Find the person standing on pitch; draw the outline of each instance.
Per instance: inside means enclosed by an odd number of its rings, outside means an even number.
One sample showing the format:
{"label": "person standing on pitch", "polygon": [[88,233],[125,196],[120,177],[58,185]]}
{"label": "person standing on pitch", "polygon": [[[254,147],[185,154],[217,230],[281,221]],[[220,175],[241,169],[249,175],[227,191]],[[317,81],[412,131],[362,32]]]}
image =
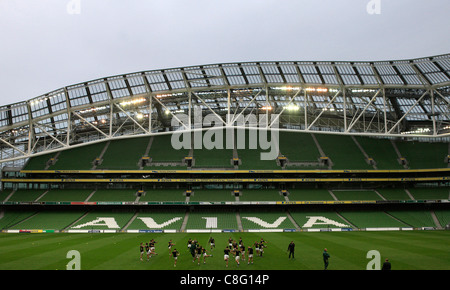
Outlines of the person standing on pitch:
{"label": "person standing on pitch", "polygon": [[143,261],[143,258],[142,260],[144,253],[144,247],[142,241],[140,244],[140,248],[139,246],[140,250],[140,261]]}
{"label": "person standing on pitch", "polygon": [[384,263],[383,264],[381,271],[382,270],[391,270],[391,264],[387,258],[386,258]]}
{"label": "person standing on pitch", "polygon": [[175,248],[172,252],[172,256],[174,260],[174,267],[176,267],[177,259],[179,255],[179,253]]}
{"label": "person standing on pitch", "polygon": [[209,241],[210,245],[210,249],[213,250],[214,247],[215,249],[215,241],[213,237],[210,237]]}
{"label": "person standing on pitch", "polygon": [[195,255],[193,263],[197,258],[198,264],[199,265],[200,265],[200,261],[202,254],[202,249],[203,249],[201,245],[197,245],[197,247],[195,251]]}
{"label": "person standing on pitch", "polygon": [[224,250],[224,260],[226,263],[226,267],[228,267],[229,254],[230,254],[231,249],[228,247],[227,246]]}
{"label": "person standing on pitch", "polygon": [[252,265],[253,263],[253,248],[249,246],[248,249],[248,264],[250,264],[250,261]]}
{"label": "person standing on pitch", "polygon": [[326,247],[323,252],[324,269],[325,271],[327,268],[329,263],[328,261],[330,257],[329,252],[328,254]]}
{"label": "person standing on pitch", "polygon": [[194,262],[196,257],[195,254],[196,254],[197,242],[196,240],[193,240],[188,246],[190,245],[189,249],[192,256],[194,260],[192,261]]}
{"label": "person standing on pitch", "polygon": [[237,264],[238,268],[240,264],[240,255],[241,253],[239,249],[237,247],[233,252],[235,255],[235,260]]}
{"label": "person standing on pitch", "polygon": [[292,240],[288,246],[289,256],[289,260],[291,257],[291,255],[293,259],[295,259],[294,255],[295,245],[295,244]]}
{"label": "person standing on pitch", "polygon": [[203,248],[202,246],[201,250],[203,258],[203,264],[206,264],[206,259],[207,257],[211,257],[213,256],[212,254],[210,255],[207,254],[207,252],[206,248]]}

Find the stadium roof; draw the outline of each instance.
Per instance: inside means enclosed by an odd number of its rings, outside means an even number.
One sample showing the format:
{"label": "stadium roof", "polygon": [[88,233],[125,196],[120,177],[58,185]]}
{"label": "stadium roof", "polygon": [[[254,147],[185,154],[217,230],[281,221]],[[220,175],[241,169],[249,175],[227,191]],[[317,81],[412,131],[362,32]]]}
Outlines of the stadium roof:
{"label": "stadium roof", "polygon": [[195,106],[202,109],[203,115],[210,114],[220,118],[225,125],[235,125],[236,117],[249,114],[281,114],[278,118],[280,129],[314,132],[333,131],[343,134],[363,134],[383,136],[445,137],[450,134],[450,54],[415,59],[367,62],[351,61],[288,61],[225,63],[145,71],[107,77],[64,87],[26,101],[0,106],[0,162],[11,161],[50,151],[65,149],[75,145],[120,137],[156,133],[178,129],[170,124],[172,117],[182,112],[188,116],[186,122],[180,122],[187,128],[192,128],[193,110]]}

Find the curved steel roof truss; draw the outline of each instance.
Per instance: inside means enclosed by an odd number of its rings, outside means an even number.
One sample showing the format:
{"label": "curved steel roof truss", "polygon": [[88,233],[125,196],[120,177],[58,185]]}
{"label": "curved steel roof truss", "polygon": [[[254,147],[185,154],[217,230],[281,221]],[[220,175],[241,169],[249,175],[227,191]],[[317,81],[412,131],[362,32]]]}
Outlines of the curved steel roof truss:
{"label": "curved steel roof truss", "polygon": [[[102,78],[64,87],[26,101],[0,107],[0,147],[1,163],[27,158],[31,156],[114,138],[122,138],[140,135],[163,134],[179,128],[192,129],[194,124],[194,110],[201,110],[202,116],[211,114],[224,126],[236,126],[236,121],[243,116],[256,115],[276,116],[274,121],[267,121],[267,127],[274,125],[275,119],[279,123],[277,129],[310,132],[333,131],[340,134],[351,134],[396,137],[434,138],[449,137],[450,130],[450,54],[409,60],[371,62],[306,62],[286,61],[215,64],[138,72]],[[179,124],[173,127],[172,120]]]}

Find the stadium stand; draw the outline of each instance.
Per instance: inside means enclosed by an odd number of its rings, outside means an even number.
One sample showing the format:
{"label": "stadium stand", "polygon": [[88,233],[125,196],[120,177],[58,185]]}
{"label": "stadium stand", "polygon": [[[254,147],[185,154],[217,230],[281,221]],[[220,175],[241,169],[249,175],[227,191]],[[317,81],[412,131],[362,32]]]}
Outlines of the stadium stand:
{"label": "stadium stand", "polygon": [[58,211],[51,210],[53,211],[40,211],[9,228],[10,229],[38,229],[57,230],[59,231],[64,229],[70,225],[74,221],[81,217],[83,213],[81,212],[60,210]]}
{"label": "stadium stand", "polygon": [[[80,147],[69,150],[61,151],[58,155],[57,159],[54,163],[47,167],[37,169],[60,170],[89,170],[96,167],[94,163],[96,158],[100,157],[105,145],[104,141],[100,143],[94,144]],[[24,169],[30,169],[27,165]]]}
{"label": "stadium stand", "polygon": [[333,197],[327,189],[289,189],[288,192],[289,192],[288,199],[291,201],[329,201],[333,200]]}
{"label": "stadium stand", "polygon": [[149,156],[151,158],[151,162],[144,168],[153,169],[186,169],[186,164],[184,163],[184,159],[189,156],[189,150],[185,149],[181,149],[177,150],[173,149],[171,142],[171,134],[161,135],[153,138],[150,149]]}
{"label": "stadium stand", "polygon": [[185,211],[175,210],[167,210],[156,209],[152,210],[144,210],[137,212],[133,218],[129,222],[127,227],[122,230],[144,230],[142,229],[158,230],[162,229],[169,230],[173,230],[180,231],[185,215]]}
{"label": "stadium stand", "polygon": [[89,199],[88,201],[96,202],[107,201],[119,201],[130,202],[135,201],[137,197],[136,194],[137,191],[133,189],[112,189],[114,190],[106,189],[99,189],[94,192],[94,193]]}
{"label": "stadium stand", "polygon": [[381,198],[375,191],[371,190],[331,190],[338,200],[382,200],[382,196]]}
{"label": "stadium stand", "polygon": [[376,191],[387,200],[409,200],[413,199],[411,197],[405,189],[399,188],[377,188]]}
{"label": "stadium stand", "polygon": [[[336,212],[332,210],[322,210],[312,211],[307,209],[305,210],[294,209],[290,210],[290,214],[294,220],[297,225],[301,228],[341,228],[343,225],[350,228],[353,227]],[[317,220],[314,220],[314,223],[308,225],[308,221],[312,218],[310,217],[316,218],[317,216]],[[329,220],[336,222],[337,223],[330,223]]]}
{"label": "stadium stand", "polygon": [[[225,130],[214,130],[210,132],[200,132],[196,133],[201,137],[203,141],[200,148],[195,147],[195,133],[192,134],[193,149],[192,152],[193,161],[192,168],[197,169],[201,168],[210,169],[233,169],[234,167],[233,158],[234,154],[233,152],[235,148],[233,143],[233,148],[227,149],[227,136]],[[205,141],[213,143],[211,144],[205,144],[204,145]],[[214,146],[214,150],[210,148],[206,146]]]}
{"label": "stadium stand", "polygon": [[211,202],[220,201],[218,202],[223,201],[223,202],[228,201],[233,201],[237,200],[232,190],[217,190],[209,189],[211,190],[205,189],[195,189],[191,195],[190,193],[190,201],[202,201],[206,202],[213,201]]}
{"label": "stadium stand", "polygon": [[373,159],[375,163],[376,169],[385,170],[390,170],[403,169],[403,167],[399,161],[395,149],[392,144],[390,140],[386,139],[378,138],[363,137],[357,136],[356,139],[368,156],[368,157]]}
{"label": "stadium stand", "polygon": [[359,210],[340,210],[339,213],[342,216],[352,224],[358,228],[396,228],[406,227],[410,226],[405,223],[394,218],[382,211],[366,210],[361,209]]}
{"label": "stadium stand", "polygon": [[203,230],[224,229],[238,229],[235,211],[225,210],[206,210],[198,209],[200,210],[195,210],[189,213],[189,216],[187,222],[186,229],[199,229]]}
{"label": "stadium stand", "polygon": [[50,190],[46,191],[44,195],[40,196],[39,200],[36,201],[45,202],[83,202],[87,200],[93,191],[93,190],[71,189],[52,189],[54,190]]}
{"label": "stadium stand", "polygon": [[311,135],[307,133],[297,134],[286,132],[280,132],[279,134],[280,154],[288,159],[286,169],[307,169],[324,168],[320,161],[321,155]]}
{"label": "stadium stand", "polygon": [[240,201],[281,201],[285,200],[283,196],[280,194],[278,190],[262,189],[251,189],[249,190],[242,190],[242,192],[239,198]]}
{"label": "stadium stand", "polygon": [[131,138],[120,140],[114,140],[110,142],[107,148],[102,157],[102,162],[95,168],[100,169],[139,169],[140,167],[139,160],[145,155],[145,151],[148,145],[150,138],[146,137],[142,138]]}
{"label": "stadium stand", "polygon": [[263,212],[256,210],[246,210],[240,212],[241,219],[243,228],[248,230],[257,229],[262,229],[266,230],[271,229],[295,229],[294,225],[284,212],[273,212],[269,211]]}
{"label": "stadium stand", "polygon": [[408,225],[415,228],[428,227],[435,227],[436,225],[434,221],[430,212],[428,211],[421,211],[401,210],[398,210],[394,211],[388,211],[387,214],[388,214]]}
{"label": "stadium stand", "polygon": [[119,211],[115,212],[110,210],[92,210],[87,213],[73,223],[68,226],[68,229],[77,229],[84,228],[100,230],[107,230],[111,229],[115,230],[119,230],[127,225],[128,221],[133,217],[134,213],[132,212],[121,212]]}
{"label": "stadium stand", "polygon": [[395,142],[396,145],[402,157],[406,158],[408,165],[410,169],[442,168],[444,167],[445,163],[445,157],[448,156],[448,143],[435,142],[435,143],[407,141],[402,141],[400,142]]}
{"label": "stadium stand", "polygon": [[12,202],[32,202],[36,201],[43,195],[48,191],[46,190],[25,190],[19,189],[21,190],[16,190],[12,195],[8,196],[6,200]]}
{"label": "stadium stand", "polygon": [[144,194],[140,197],[140,201],[143,202],[182,202],[186,201],[185,190],[179,189],[166,189],[162,188],[164,189],[146,189]]}
{"label": "stadium stand", "polygon": [[449,199],[450,193],[450,189],[447,187],[424,187],[420,188],[416,187],[418,188],[412,188],[408,189],[408,190],[414,198],[414,199],[419,200],[441,199]]}
{"label": "stadium stand", "polygon": [[448,210],[444,210],[440,209],[439,210],[435,210],[433,211],[435,214],[440,226],[443,228],[446,226],[450,224],[450,213]]}
{"label": "stadium stand", "polygon": [[[0,226],[2,230],[48,229],[54,231],[145,231],[152,230],[178,232],[200,231],[277,231],[399,229],[445,228],[450,222],[450,162],[448,96],[449,55],[414,60],[366,63],[326,62],[317,63],[276,62],[225,64],[143,72],[104,78],[68,87],[36,98],[0,108],[0,152],[2,167],[0,199]],[[192,146],[197,135],[203,142],[210,132],[208,127],[193,131],[197,117],[204,118],[209,115],[220,118],[235,135],[231,142],[225,134],[221,144],[224,149]],[[430,86],[409,82],[411,75],[398,72],[398,66],[412,65],[436,67],[436,71],[424,70],[417,79],[429,78]],[[260,135],[268,124],[280,137],[276,148],[262,149]],[[190,139],[185,148],[173,148],[173,133],[184,126],[189,130],[183,131]],[[248,119],[253,116],[257,121],[264,115],[271,120],[250,129]],[[273,149],[277,158],[262,161],[261,155]],[[201,116],[191,115],[199,107]],[[324,67],[330,70],[330,74],[323,75]],[[382,73],[391,68],[393,74]],[[239,125],[241,116],[246,122]],[[267,142],[275,135],[269,134]]]}
{"label": "stadium stand", "polygon": [[56,154],[54,153],[50,153],[52,154],[46,154],[34,157],[29,159],[24,168],[24,169],[29,170],[41,170],[46,169],[49,165],[49,164],[52,159]]}
{"label": "stadium stand", "polygon": [[333,169],[374,169],[365,161],[365,157],[358,146],[355,143],[350,136],[344,136],[324,134],[315,134],[318,141],[326,156],[331,159]]}

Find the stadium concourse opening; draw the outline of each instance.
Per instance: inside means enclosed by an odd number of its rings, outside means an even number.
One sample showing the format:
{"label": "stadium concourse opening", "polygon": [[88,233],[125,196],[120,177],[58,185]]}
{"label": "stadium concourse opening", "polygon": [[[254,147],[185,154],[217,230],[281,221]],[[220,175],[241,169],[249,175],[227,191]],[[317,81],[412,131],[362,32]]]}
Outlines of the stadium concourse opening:
{"label": "stadium concourse opening", "polygon": [[[65,87],[23,102],[0,107],[0,149],[1,159],[0,226],[3,232],[37,231],[44,232],[266,232],[404,230],[443,229],[450,223],[449,196],[450,151],[449,136],[450,54],[417,59],[382,62],[262,62],[218,64],[139,72],[104,78]],[[182,144],[191,146],[174,146],[174,134],[183,134]],[[215,146],[194,146],[195,140],[210,140]],[[220,138],[217,132],[233,132],[234,138]],[[272,158],[260,158],[269,151],[275,153]],[[197,119],[203,120],[199,129]]]}

